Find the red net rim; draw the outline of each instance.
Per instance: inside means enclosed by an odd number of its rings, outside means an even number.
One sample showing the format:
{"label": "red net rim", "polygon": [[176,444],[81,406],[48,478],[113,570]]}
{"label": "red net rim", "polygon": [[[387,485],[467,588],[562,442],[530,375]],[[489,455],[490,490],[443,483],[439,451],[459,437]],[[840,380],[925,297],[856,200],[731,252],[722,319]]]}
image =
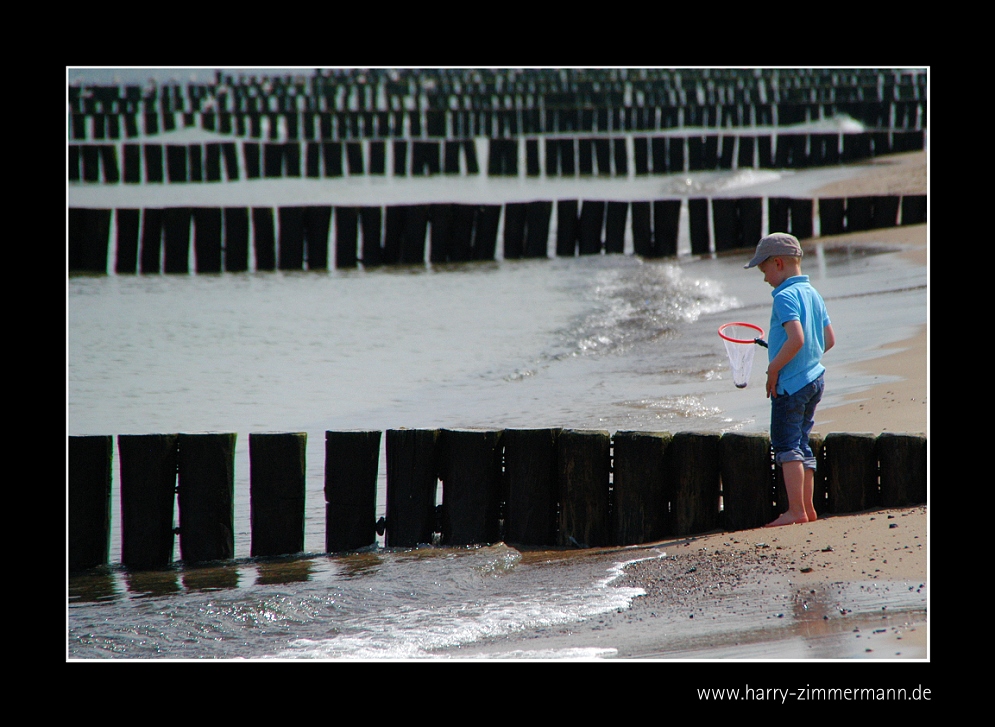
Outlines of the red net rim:
{"label": "red net rim", "polygon": [[[764,333],[762,328],[754,324],[742,322],[730,322],[719,327],[718,332],[719,336],[725,340],[735,343],[746,344],[750,344],[754,343],[754,339],[758,337],[762,338]],[[740,339],[734,338],[724,333],[725,329],[734,326],[742,326],[753,330],[757,332],[757,336],[749,339]]]}

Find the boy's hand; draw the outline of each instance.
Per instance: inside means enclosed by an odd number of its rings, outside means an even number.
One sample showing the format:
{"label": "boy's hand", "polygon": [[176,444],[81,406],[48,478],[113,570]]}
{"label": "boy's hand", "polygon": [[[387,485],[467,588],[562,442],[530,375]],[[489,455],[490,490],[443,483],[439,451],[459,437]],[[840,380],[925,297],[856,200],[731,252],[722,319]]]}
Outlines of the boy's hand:
{"label": "boy's hand", "polygon": [[768,368],[767,372],[766,389],[766,394],[767,398],[777,398],[777,384],[779,376],[779,371],[772,371]]}

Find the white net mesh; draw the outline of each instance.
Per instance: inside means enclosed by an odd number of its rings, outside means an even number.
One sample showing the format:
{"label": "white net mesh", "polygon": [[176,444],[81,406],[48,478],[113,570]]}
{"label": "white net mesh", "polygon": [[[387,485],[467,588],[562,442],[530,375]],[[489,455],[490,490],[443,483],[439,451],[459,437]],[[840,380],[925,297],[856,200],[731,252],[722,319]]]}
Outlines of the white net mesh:
{"label": "white net mesh", "polygon": [[730,361],[734,383],[737,388],[745,388],[748,384],[752,368],[756,345],[753,340],[762,334],[755,329],[747,326],[733,324],[723,327],[722,333],[726,336],[743,342],[735,342],[722,338]]}

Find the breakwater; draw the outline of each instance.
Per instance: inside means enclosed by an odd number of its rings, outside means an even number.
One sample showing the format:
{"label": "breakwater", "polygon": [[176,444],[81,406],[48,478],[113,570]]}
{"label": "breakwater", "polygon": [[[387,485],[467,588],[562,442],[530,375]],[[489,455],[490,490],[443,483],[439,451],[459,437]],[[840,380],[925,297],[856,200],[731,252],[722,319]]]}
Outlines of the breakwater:
{"label": "breakwater", "polygon": [[[634,254],[646,257],[676,256],[683,200],[676,198],[649,200],[546,200],[501,204],[442,203],[375,206],[189,207],[100,209],[68,208],[68,272],[133,274],[240,272],[250,270],[320,270],[395,265],[545,257],[624,253],[626,236],[631,236]],[[762,236],[765,204],[768,230],[788,231],[801,239],[813,238],[818,221],[820,236],[926,222],[926,195],[884,195],[834,198],[743,197],[691,197],[686,203],[692,255],[753,247]]]}
{"label": "breakwater", "polygon": [[324,139],[269,141],[208,141],[185,143],[74,141],[68,145],[68,182],[86,184],[206,184],[263,179],[330,179],[361,175],[381,177],[474,176],[485,172],[488,176],[534,178],[600,177],[607,178],[743,169],[798,169],[854,163],[885,155],[925,149],[924,130],[825,131],[813,132],[785,130],[778,133],[737,133],[728,129],[720,133],[674,133],[654,135],[568,135],[396,140],[375,139],[343,140]]}
{"label": "breakwater", "polygon": [[531,134],[641,132],[696,127],[790,126],[845,113],[871,129],[921,129],[926,127],[927,79],[925,69],[688,69],[386,69],[328,69],[264,76],[216,72],[212,82],[88,85],[71,85],[68,89],[69,135],[75,140],[129,137],[193,126],[242,137],[277,139],[450,138],[481,136],[504,138]]}
{"label": "breakwater", "polygon": [[[546,428],[489,430],[421,429],[325,432],[325,551],[342,552],[373,546],[379,533],[387,547],[411,547],[428,543],[458,546],[504,541],[516,545],[583,547],[637,544],[722,529],[737,530],[762,526],[787,507],[782,478],[774,465],[768,436],[764,433],[654,432]],[[232,559],[234,550],[234,433],[117,435],[123,566],[139,570],[169,565],[177,536],[185,564]],[[904,506],[926,502],[926,437],[919,434],[832,433],[812,438],[817,457],[816,508],[821,514],[844,514],[881,506]],[[249,434],[252,556],[290,555],[303,551],[306,433]],[[68,441],[69,563],[72,571],[108,564],[114,436],[69,436]],[[386,460],[386,512],[378,519],[376,509],[381,445]]]}

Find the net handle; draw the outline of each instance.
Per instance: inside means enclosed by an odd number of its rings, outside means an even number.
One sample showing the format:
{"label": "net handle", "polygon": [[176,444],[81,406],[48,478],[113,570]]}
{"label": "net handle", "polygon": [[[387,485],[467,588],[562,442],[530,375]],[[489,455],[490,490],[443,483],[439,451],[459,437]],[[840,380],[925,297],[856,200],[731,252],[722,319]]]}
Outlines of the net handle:
{"label": "net handle", "polygon": [[[766,347],[766,343],[763,339],[764,332],[762,328],[754,324],[743,322],[730,322],[719,327],[718,332],[719,336],[725,340],[733,343],[744,344],[749,344],[756,343],[762,346]],[[734,338],[724,333],[725,329],[733,326],[740,326],[752,329],[758,333],[757,337],[749,339],[740,339]]]}

